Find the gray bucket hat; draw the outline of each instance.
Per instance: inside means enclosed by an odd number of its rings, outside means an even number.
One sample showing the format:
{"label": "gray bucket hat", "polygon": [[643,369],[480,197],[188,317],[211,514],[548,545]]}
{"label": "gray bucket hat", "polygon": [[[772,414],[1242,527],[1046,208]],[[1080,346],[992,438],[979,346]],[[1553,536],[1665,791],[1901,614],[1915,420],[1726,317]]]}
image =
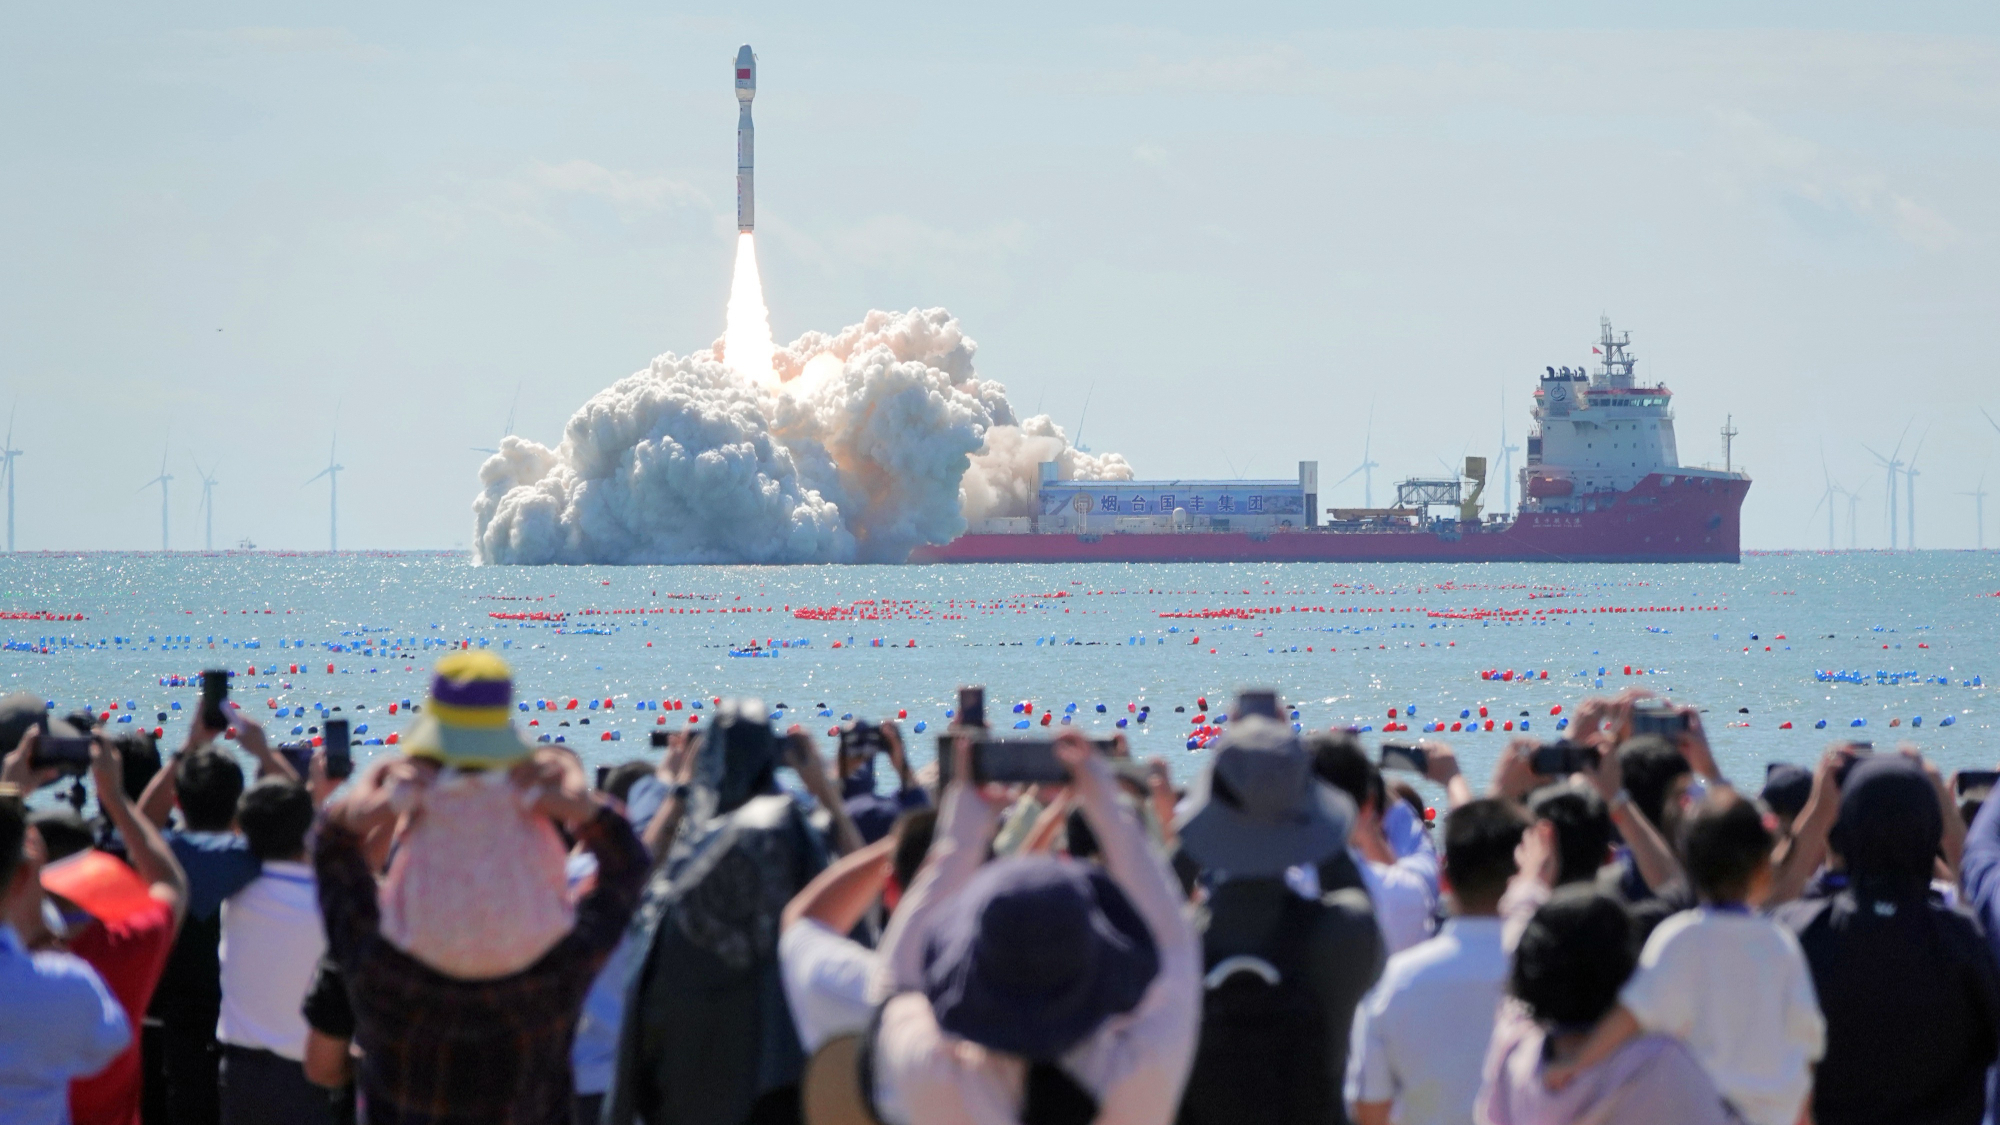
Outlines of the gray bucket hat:
{"label": "gray bucket hat", "polygon": [[1183,849],[1203,867],[1237,877],[1271,877],[1297,865],[1316,863],[1345,846],[1356,811],[1350,799],[1315,776],[1310,755],[1288,725],[1260,716],[1251,716],[1231,723],[1208,768],[1192,783],[1178,831]]}

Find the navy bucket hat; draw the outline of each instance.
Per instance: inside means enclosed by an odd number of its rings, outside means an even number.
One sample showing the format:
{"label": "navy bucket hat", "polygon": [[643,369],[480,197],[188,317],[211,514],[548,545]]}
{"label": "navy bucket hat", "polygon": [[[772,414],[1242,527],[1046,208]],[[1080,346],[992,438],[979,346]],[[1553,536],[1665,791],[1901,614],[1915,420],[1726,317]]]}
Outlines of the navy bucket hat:
{"label": "navy bucket hat", "polygon": [[1106,1019],[1135,1009],[1158,970],[1158,955],[1152,935],[1117,885],[1095,864],[1037,856],[1002,859],[983,867],[945,909],[931,931],[925,952],[924,989],[940,1028],[988,1048],[1035,1061],[1053,1062],[1092,1034]]}

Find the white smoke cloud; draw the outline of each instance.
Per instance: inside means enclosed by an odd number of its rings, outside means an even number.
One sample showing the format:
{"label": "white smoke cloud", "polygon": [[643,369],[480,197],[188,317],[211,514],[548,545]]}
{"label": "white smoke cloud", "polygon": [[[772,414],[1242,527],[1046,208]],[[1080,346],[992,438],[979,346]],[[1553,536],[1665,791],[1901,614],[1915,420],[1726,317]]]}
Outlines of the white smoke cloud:
{"label": "white smoke cloud", "polygon": [[513,436],[481,468],[482,493],[475,500],[475,555],[481,562],[518,564],[901,561],[918,544],[946,542],[966,529],[968,518],[1030,514],[1037,460],[1056,460],[1073,479],[1129,479],[1124,458],[1077,452],[1047,416],[1017,420],[1001,384],[979,378],[972,367],[976,345],[944,309],[872,313],[834,336],[812,331],[773,355],[776,385],[730,370],[718,346],[682,358],[669,354],[594,396],[572,417],[555,449]]}

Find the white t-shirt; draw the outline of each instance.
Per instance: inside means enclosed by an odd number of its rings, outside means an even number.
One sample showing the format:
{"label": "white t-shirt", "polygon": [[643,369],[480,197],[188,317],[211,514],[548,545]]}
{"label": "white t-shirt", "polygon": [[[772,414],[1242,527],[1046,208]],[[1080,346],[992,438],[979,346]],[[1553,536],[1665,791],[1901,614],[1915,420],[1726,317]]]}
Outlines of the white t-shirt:
{"label": "white t-shirt", "polygon": [[808,1056],[827,1040],[841,1034],[865,1032],[874,1011],[868,997],[869,979],[876,966],[876,952],[810,918],[802,918],[782,932],[778,948],[782,981],[801,1045]]}
{"label": "white t-shirt", "polygon": [[1437,936],[1391,957],[1380,980],[1355,1011],[1345,1092],[1347,1102],[1394,1102],[1397,1125],[1460,1125],[1471,1120],[1487,1049],[1510,967],[1498,917],[1466,917],[1449,919]]}
{"label": "white t-shirt", "polygon": [[1742,912],[1703,908],[1674,914],[1655,929],[1642,952],[1639,967],[1621,992],[1621,1002],[1646,1030],[1672,1035],[1683,1041],[1711,1075],[1719,1091],[1751,1125],[1793,1125],[1812,1084],[1812,1067],[1824,1054],[1825,1028],[1806,960],[1792,933],[1766,918]]}
{"label": "white t-shirt", "polygon": [[313,870],[307,862],[265,861],[260,876],[223,903],[220,954],[222,998],[217,1034],[222,1043],[266,1050],[288,1059],[302,1062],[308,1030],[301,1008],[326,947]]}
{"label": "white t-shirt", "polygon": [[1392,955],[1412,947],[1430,938],[1438,896],[1438,867],[1435,855],[1427,850],[1421,850],[1392,864],[1375,863],[1356,851],[1352,854],[1374,906],[1375,914],[1384,937],[1386,952]]}

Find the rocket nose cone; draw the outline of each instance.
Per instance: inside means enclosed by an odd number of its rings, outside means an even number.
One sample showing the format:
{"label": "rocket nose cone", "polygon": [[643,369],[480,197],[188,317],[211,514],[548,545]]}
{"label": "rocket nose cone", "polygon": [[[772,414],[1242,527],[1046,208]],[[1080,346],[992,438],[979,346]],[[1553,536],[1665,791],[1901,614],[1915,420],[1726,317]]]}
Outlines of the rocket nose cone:
{"label": "rocket nose cone", "polygon": [[736,65],[740,68],[747,68],[753,66],[754,56],[751,47],[747,44],[740,47],[736,60]]}
{"label": "rocket nose cone", "polygon": [[734,64],[735,88],[739,99],[747,103],[754,94],[756,85],[755,66],[755,57],[750,46],[746,44],[740,48]]}

